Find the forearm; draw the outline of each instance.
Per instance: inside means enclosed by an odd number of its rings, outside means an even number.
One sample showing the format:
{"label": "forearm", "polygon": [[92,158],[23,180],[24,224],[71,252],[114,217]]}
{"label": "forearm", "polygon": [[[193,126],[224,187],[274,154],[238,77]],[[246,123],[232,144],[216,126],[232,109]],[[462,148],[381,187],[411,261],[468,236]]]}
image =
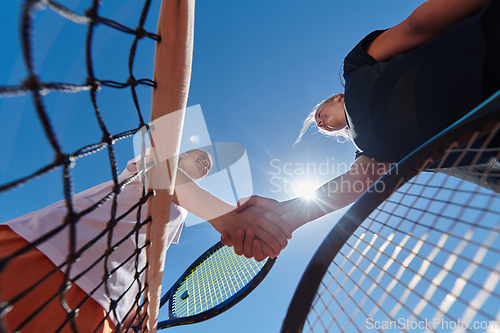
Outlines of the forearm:
{"label": "forearm", "polygon": [[[300,197],[284,202],[284,211],[283,219],[293,225],[293,231],[305,224],[342,208],[354,202],[370,187],[366,185],[373,182],[368,178],[363,181],[358,179],[351,174],[347,173],[326,183],[315,191],[315,198],[311,200],[304,199]],[[356,191],[349,191],[350,184],[357,184]]]}
{"label": "forearm", "polygon": [[307,223],[354,203],[358,199],[382,176],[388,171],[390,166],[388,163],[378,162],[362,156],[353,164],[348,172],[329,181],[315,191],[315,197],[312,201],[301,198],[296,198],[282,203],[282,218],[290,223],[293,231],[294,230]]}

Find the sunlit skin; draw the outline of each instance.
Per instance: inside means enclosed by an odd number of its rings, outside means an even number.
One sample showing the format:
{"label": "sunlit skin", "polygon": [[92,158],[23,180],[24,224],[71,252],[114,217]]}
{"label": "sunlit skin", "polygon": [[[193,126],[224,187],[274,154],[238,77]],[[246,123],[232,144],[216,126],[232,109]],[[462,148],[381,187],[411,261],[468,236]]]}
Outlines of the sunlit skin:
{"label": "sunlit skin", "polygon": [[330,101],[325,104],[321,105],[316,112],[315,119],[317,126],[327,131],[333,131],[342,129],[347,126],[344,113],[344,99],[341,95],[337,95]]}

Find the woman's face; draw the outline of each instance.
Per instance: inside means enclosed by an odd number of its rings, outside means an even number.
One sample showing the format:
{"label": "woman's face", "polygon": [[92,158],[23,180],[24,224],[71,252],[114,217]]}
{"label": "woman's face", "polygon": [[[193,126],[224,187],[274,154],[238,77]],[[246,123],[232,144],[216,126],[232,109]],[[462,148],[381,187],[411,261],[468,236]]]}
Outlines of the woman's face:
{"label": "woman's face", "polygon": [[346,127],[346,124],[344,112],[344,100],[342,96],[335,96],[332,100],[320,106],[316,112],[315,116],[315,120],[318,127],[322,128],[327,131],[333,131],[342,129]]}

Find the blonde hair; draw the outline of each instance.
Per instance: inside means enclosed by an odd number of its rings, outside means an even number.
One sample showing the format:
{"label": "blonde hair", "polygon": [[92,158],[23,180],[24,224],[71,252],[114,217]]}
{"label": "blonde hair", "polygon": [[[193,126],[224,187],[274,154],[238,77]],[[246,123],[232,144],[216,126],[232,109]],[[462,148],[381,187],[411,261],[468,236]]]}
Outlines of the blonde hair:
{"label": "blonde hair", "polygon": [[[294,146],[299,142],[309,127],[312,123],[316,123],[315,116],[319,108],[331,101],[338,96],[343,98],[345,94],[341,93],[332,96],[326,100],[324,100],[315,106],[310,113],[306,118],[303,123],[302,128],[300,132],[298,137],[293,145]],[[318,128],[319,132],[323,134],[328,136],[335,137],[338,142],[353,141],[351,134],[348,130],[344,128],[340,130],[332,131],[327,131],[322,128]]]}

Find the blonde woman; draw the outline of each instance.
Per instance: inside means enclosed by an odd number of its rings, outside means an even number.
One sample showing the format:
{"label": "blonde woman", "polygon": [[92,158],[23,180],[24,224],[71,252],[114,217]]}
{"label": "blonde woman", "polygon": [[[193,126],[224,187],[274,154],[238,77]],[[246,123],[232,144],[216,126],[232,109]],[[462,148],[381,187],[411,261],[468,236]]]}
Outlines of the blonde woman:
{"label": "blonde woman", "polygon": [[[464,115],[500,89],[500,0],[428,0],[415,9],[408,18],[390,29],[375,31],[367,35],[347,56],[344,61],[345,92],[334,96],[318,104],[305,120],[298,142],[310,124],[316,124],[322,133],[351,140],[357,148],[356,159],[349,171],[325,184],[316,191],[317,201],[307,202],[299,198],[282,202],[255,196],[241,206],[240,211],[251,205],[269,209],[278,214],[286,221],[281,227],[288,236],[299,227],[322,216],[353,203],[376,181],[387,172],[390,164],[398,161]],[[229,240],[224,233],[221,240],[227,245],[234,245],[236,253],[243,253],[247,256],[263,256],[258,242],[253,242],[253,233],[247,233],[246,237]]]}

